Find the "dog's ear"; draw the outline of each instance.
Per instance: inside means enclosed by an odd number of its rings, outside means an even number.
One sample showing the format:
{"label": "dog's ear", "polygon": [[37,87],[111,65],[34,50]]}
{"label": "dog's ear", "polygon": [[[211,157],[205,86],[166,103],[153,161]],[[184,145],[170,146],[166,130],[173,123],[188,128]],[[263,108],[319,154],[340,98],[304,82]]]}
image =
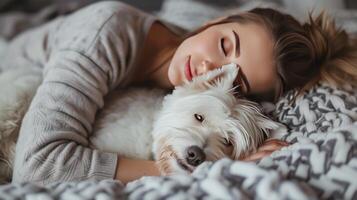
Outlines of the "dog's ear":
{"label": "dog's ear", "polygon": [[239,99],[235,106],[235,110],[234,115],[237,121],[235,127],[240,131],[233,131],[231,132],[236,133],[234,137],[237,144],[235,155],[239,157],[241,153],[248,152],[252,151],[257,149],[260,144],[267,138],[271,136],[271,132],[279,127],[279,124],[271,119],[262,114],[261,110],[257,103],[244,99]]}
{"label": "dog's ear", "polygon": [[227,90],[231,89],[236,78],[238,73],[238,68],[236,64],[232,63],[231,64],[225,65],[224,65],[220,68],[210,71],[200,76],[195,77],[191,82],[185,83],[183,87],[187,89],[197,90],[199,91],[206,90],[210,88],[218,87],[222,89]]}
{"label": "dog's ear", "polygon": [[[280,124],[276,122],[268,117],[264,115],[261,107],[258,103],[244,99],[239,99],[238,102],[239,105],[245,107],[246,116],[247,115],[251,115],[251,118],[248,123],[252,123],[253,120],[255,125],[255,126],[265,134],[265,136],[269,136],[271,131],[278,128]],[[240,110],[245,110],[241,108]]]}

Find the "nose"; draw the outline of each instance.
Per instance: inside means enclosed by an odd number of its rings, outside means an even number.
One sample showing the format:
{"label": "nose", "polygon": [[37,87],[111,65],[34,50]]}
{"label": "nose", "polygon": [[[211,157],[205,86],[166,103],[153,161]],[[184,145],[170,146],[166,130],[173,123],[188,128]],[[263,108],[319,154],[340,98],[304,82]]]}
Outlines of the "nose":
{"label": "nose", "polygon": [[199,67],[199,71],[198,71],[197,75],[201,75],[205,74],[210,71],[214,69],[215,67],[213,63],[209,61],[205,60],[204,60]]}
{"label": "nose", "polygon": [[196,146],[191,146],[187,149],[186,156],[186,160],[188,163],[189,164],[193,166],[197,166],[203,162],[205,161],[206,157],[205,153],[203,151],[200,147]]}

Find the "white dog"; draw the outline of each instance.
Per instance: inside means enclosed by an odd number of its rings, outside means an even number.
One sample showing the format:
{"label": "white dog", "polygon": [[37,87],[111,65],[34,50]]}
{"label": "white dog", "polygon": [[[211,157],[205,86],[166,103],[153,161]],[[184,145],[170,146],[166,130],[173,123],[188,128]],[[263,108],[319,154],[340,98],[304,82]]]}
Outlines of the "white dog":
{"label": "white dog", "polygon": [[[256,149],[268,134],[269,130],[277,128],[277,124],[262,115],[256,104],[243,99],[237,99],[234,94],[233,82],[237,74],[237,68],[233,65],[229,65],[211,72],[175,89],[172,94],[166,96],[164,91],[156,89],[133,89],[122,91],[118,90],[111,93],[107,98],[104,108],[97,116],[93,134],[91,138],[92,147],[107,151],[114,152],[130,158],[155,159],[163,174],[186,173],[193,171],[195,167],[206,160],[214,160],[224,157],[236,159]],[[5,72],[0,75],[0,112],[0,184],[10,181],[16,141],[23,116],[27,110],[33,96],[42,79],[42,72],[29,69],[19,69]]]}
{"label": "white dog", "polygon": [[13,165],[13,160],[15,153],[15,147],[22,119],[26,112],[36,91],[42,80],[42,73],[40,70],[25,68],[15,69],[0,73],[0,146],[0,185],[11,181],[11,177]]}
{"label": "white dog", "polygon": [[211,161],[226,157],[237,159],[255,150],[263,141],[267,137],[270,130],[278,128],[278,124],[264,116],[256,104],[247,100],[237,98],[234,91],[233,84],[238,72],[237,66],[230,64],[195,79],[191,82],[175,88],[172,94],[166,96],[162,90],[135,89],[124,91],[115,91],[107,99],[106,105],[97,118],[94,130],[94,134],[91,138],[92,147],[105,151],[114,152],[129,158],[150,159],[156,160],[160,170],[163,174],[186,173],[192,172],[198,165],[207,160]]}

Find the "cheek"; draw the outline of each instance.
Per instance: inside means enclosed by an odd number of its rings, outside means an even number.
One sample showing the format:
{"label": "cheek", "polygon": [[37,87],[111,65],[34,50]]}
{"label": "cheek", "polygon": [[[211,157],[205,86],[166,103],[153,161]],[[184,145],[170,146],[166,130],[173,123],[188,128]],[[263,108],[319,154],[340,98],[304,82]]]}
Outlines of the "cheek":
{"label": "cheek", "polygon": [[246,54],[242,54],[240,58],[239,59],[238,64],[240,64],[245,75],[250,85],[251,93],[255,94],[259,94],[264,93],[269,91],[274,87],[276,79],[276,70],[275,66],[271,63],[273,62],[272,59],[264,58],[266,59],[258,59],[254,56],[256,55]]}
{"label": "cheek", "polygon": [[180,67],[182,67],[184,60],[185,56],[185,51],[186,51],[184,46],[180,45],[173,56],[173,57],[170,63],[168,71],[168,77],[172,85],[177,86],[181,84],[182,84],[182,78],[181,71]]}
{"label": "cheek", "polygon": [[246,76],[249,81],[251,89],[251,93],[254,94],[263,94],[271,91],[273,88],[275,84],[275,81],[276,77],[273,73],[271,69],[257,69],[255,70],[247,70]]}
{"label": "cheek", "polygon": [[191,55],[193,60],[193,64],[197,65],[204,60],[208,60],[211,61],[216,58],[217,51],[218,47],[218,45],[217,41],[219,41],[218,36],[210,34],[201,33],[188,39],[184,41],[182,51],[181,49],[181,54],[183,54],[186,56]]}
{"label": "cheek", "polygon": [[189,38],[182,42],[175,52],[170,64],[168,71],[168,76],[171,83],[175,86],[181,85],[185,78],[184,71],[184,67],[186,63],[188,56],[191,56],[191,63],[193,67],[197,67],[205,60],[209,61],[216,65],[218,60],[221,60],[221,57],[219,57],[218,46],[216,41],[218,41],[217,37],[211,35],[205,34],[200,34]]}
{"label": "cheek", "polygon": [[222,59],[219,57],[219,48],[218,43],[219,39],[215,36],[210,35],[206,34],[199,37],[192,43],[191,51],[197,62],[196,64],[198,64],[204,60],[210,61],[211,62],[217,59]]}
{"label": "cheek", "polygon": [[199,49],[204,49],[204,47],[202,47],[203,42],[201,42],[198,38],[193,36],[193,37],[187,39],[182,42],[177,49],[174,54],[168,69],[168,77],[171,83],[175,86],[181,85],[183,82],[185,78],[184,73],[184,67],[186,63],[188,56],[191,56],[191,59],[196,59],[200,58],[199,54],[198,52],[202,51]]}
{"label": "cheek", "polygon": [[177,72],[176,73],[177,68],[176,70],[174,66],[176,66],[172,63],[171,65],[170,63],[170,66],[168,70],[168,76],[169,80],[173,86],[177,86],[181,84],[181,82]]}

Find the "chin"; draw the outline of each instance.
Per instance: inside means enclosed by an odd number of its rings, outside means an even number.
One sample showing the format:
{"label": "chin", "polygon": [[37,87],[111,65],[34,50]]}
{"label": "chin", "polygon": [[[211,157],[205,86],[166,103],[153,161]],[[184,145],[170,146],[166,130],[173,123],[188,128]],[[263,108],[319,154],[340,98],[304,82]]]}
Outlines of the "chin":
{"label": "chin", "polygon": [[[227,157],[233,159],[237,159],[255,150],[269,135],[270,131],[278,128],[278,124],[263,115],[257,104],[247,100],[236,98],[234,91],[233,83],[238,72],[236,66],[228,65],[195,78],[192,81],[176,87],[171,94],[167,94],[160,90],[153,90],[138,88],[119,92],[108,97],[104,108],[97,118],[94,129],[94,133],[91,139],[91,147],[105,151],[114,152],[126,157],[130,158],[155,160],[162,174],[166,175],[177,174],[190,174],[200,165],[206,161],[212,161]],[[227,154],[227,148],[232,149]]]}

